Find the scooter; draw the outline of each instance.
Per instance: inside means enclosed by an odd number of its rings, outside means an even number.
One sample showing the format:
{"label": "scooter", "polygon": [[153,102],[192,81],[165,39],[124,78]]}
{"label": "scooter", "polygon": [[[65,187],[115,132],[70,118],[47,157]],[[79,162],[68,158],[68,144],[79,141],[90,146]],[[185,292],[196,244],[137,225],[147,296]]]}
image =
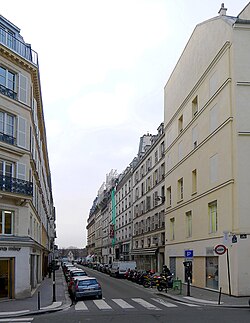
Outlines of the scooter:
{"label": "scooter", "polygon": [[174,274],[173,274],[166,276],[162,275],[158,285],[157,286],[158,291],[160,291],[160,292],[164,290],[167,292],[168,287],[169,288],[173,288],[173,278]]}

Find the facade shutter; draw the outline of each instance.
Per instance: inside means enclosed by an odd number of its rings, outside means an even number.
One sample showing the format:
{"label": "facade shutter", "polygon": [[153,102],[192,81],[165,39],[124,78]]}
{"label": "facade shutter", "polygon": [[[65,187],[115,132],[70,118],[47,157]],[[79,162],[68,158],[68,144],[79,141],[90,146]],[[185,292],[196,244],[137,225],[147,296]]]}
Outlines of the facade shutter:
{"label": "facade shutter", "polygon": [[19,88],[18,95],[19,101],[21,101],[23,103],[28,104],[28,81],[27,77],[21,74],[19,74]]}
{"label": "facade shutter", "polygon": [[26,165],[21,163],[17,163],[17,178],[19,179],[26,180]]}
{"label": "facade shutter", "polygon": [[17,140],[17,145],[23,148],[26,148],[26,119],[23,118],[19,116],[18,119],[17,135],[18,133]]}

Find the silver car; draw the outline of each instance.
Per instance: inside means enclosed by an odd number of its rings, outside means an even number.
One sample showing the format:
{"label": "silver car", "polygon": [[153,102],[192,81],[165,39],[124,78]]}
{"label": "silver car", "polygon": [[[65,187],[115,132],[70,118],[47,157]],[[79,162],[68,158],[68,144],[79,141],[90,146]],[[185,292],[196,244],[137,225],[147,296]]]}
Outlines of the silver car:
{"label": "silver car", "polygon": [[74,283],[72,287],[72,294],[75,301],[76,301],[81,298],[86,297],[96,297],[100,299],[102,298],[102,291],[101,286],[98,281],[94,277],[82,276],[74,280]]}

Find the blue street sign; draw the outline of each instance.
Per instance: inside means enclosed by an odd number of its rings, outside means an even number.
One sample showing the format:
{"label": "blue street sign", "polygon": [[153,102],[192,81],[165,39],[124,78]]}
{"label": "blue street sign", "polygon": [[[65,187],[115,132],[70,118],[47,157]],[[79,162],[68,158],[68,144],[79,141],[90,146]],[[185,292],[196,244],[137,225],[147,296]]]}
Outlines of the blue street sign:
{"label": "blue street sign", "polygon": [[189,259],[192,258],[193,258],[193,250],[185,250],[185,258]]}

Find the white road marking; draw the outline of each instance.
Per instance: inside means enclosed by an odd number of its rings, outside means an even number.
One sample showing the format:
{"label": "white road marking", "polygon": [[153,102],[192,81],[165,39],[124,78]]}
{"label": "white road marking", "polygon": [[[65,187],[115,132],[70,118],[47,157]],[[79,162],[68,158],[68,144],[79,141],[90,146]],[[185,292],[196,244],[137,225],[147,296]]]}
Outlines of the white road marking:
{"label": "white road marking", "polygon": [[102,310],[109,309],[113,309],[103,300],[95,300],[93,301],[98,308]]}
{"label": "white road marking", "polygon": [[32,321],[33,321],[34,318],[8,318],[8,319],[6,318],[4,319],[0,319],[0,322],[7,322],[5,323],[9,322],[7,323],[12,322],[19,322],[28,323]]}
{"label": "white road marking", "polygon": [[0,317],[4,315],[20,314],[28,313],[31,311],[29,310],[20,310],[22,311],[8,312],[0,312]]}
{"label": "white road marking", "polygon": [[82,311],[87,310],[88,310],[88,309],[84,302],[82,301],[78,301],[75,305],[75,310],[77,311],[79,311],[84,310]]}
{"label": "white road marking", "polygon": [[166,301],[162,300],[164,299],[158,298],[151,298],[153,301],[158,302],[158,303],[167,307],[178,307],[178,306],[172,303],[170,303]]}
{"label": "white road marking", "polygon": [[211,301],[207,300],[199,299],[192,297],[185,296],[184,298],[189,300],[202,303],[217,304],[218,304],[218,301]]}
{"label": "white road marking", "polygon": [[53,309],[61,306],[62,304],[62,302],[53,302],[52,304],[46,307],[41,307],[41,310]]}
{"label": "white road marking", "polygon": [[150,303],[140,298],[132,298],[133,301],[136,302],[142,306],[150,310],[161,310],[161,309]]}
{"label": "white road marking", "polygon": [[199,305],[188,303],[176,301],[178,303],[186,306],[193,307],[201,307]]}
{"label": "white road marking", "polygon": [[131,305],[122,299],[112,299],[112,301],[113,301],[122,308],[125,309],[130,309],[135,307]]}

